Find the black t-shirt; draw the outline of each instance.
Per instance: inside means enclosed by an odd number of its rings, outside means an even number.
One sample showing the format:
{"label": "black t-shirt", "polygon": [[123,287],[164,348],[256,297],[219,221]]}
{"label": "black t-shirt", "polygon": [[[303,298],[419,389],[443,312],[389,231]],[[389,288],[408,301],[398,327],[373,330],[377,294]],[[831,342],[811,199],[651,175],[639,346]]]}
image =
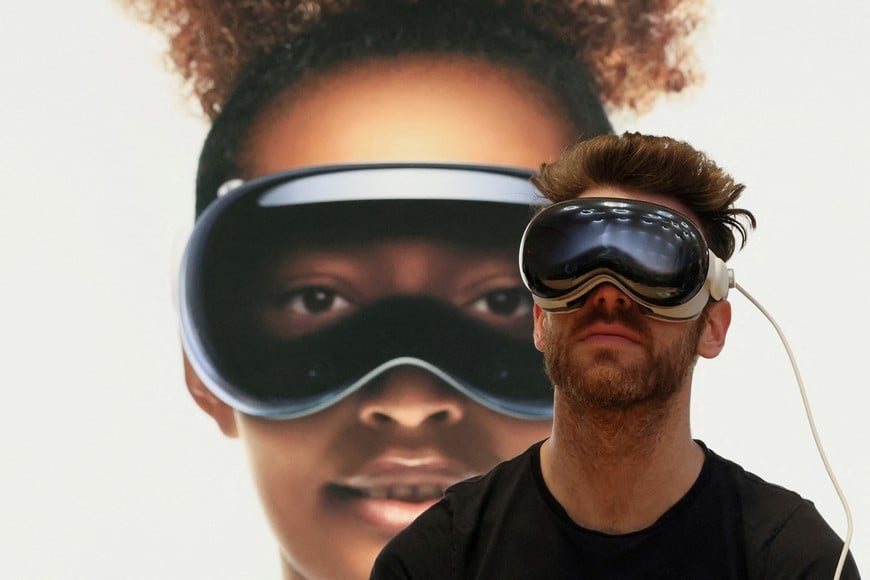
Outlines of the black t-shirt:
{"label": "black t-shirt", "polygon": [[[404,578],[440,580],[495,579],[598,579],[617,580],[640,579],[802,579],[832,579],[843,544],[812,504],[795,493],[767,482],[705,448],[705,463],[690,491],[647,529],[627,534],[610,535],[583,528],[574,523],[544,485],[540,464],[540,442],[521,455],[498,466],[487,474],[449,487],[443,500],[423,514],[388,544],[376,561],[371,578],[377,580]],[[859,579],[858,571],[850,554],[841,580]]]}

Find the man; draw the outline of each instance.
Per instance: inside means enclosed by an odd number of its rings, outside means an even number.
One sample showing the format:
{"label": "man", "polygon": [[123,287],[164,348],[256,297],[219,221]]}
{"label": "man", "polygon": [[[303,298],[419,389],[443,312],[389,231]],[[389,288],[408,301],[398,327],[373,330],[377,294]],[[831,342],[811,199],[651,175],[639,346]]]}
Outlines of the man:
{"label": "man", "polygon": [[[574,146],[532,181],[553,204],[536,215],[525,232],[521,253],[522,275],[534,298],[534,339],[556,393],[552,436],[487,474],[452,486],[441,500],[383,549],[371,578],[609,578],[833,578],[843,544],[810,503],[793,492],[765,482],[690,437],[690,399],[693,368],[699,356],[712,359],[722,351],[732,315],[726,297],[731,275],[723,263],[735,252],[735,233],[743,244],[756,219],[749,211],[733,207],[744,188],[701,153],[685,143],[668,138],[629,134],[597,137]],[[860,577],[850,555],[841,578]]]}

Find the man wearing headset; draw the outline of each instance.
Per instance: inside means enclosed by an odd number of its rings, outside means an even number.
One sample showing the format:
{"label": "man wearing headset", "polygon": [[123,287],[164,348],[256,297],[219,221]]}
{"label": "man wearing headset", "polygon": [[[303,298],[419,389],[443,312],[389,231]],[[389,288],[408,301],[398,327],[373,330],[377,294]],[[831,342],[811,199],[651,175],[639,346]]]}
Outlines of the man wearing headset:
{"label": "man wearing headset", "polygon": [[[724,263],[735,251],[735,233],[743,244],[756,219],[749,211],[733,207],[744,188],[701,153],[685,143],[668,138],[629,134],[601,136],[576,145],[531,180],[552,204],[536,215],[526,230],[520,252],[522,276],[534,299],[534,343],[544,354],[546,371],[554,387],[554,417],[551,437],[486,474],[456,485],[384,549],[375,565],[371,578],[663,578],[834,578],[843,544],[810,502],[795,493],[762,480],[692,439],[689,418],[692,372],[698,357],[713,358],[722,351],[732,315],[726,296],[732,277]],[[860,577],[849,554],[841,578]]]}

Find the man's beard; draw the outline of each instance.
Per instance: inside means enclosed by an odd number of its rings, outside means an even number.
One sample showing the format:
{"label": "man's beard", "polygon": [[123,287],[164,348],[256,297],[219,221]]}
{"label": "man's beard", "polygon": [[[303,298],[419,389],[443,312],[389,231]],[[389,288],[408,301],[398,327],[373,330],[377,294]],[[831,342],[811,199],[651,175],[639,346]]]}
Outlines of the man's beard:
{"label": "man's beard", "polygon": [[[654,343],[651,339],[644,315],[635,309],[607,312],[596,308],[581,318],[562,336],[549,336],[544,356],[546,372],[555,387],[579,409],[626,410],[643,403],[662,404],[672,398],[681,388],[685,378],[693,369],[697,358],[696,351],[703,323],[702,318],[695,322],[685,335],[668,344]],[[593,356],[591,363],[581,364],[572,357],[578,330],[597,322],[617,323],[632,330],[646,340],[645,355],[641,361],[628,365],[619,363],[618,352],[603,348]]]}

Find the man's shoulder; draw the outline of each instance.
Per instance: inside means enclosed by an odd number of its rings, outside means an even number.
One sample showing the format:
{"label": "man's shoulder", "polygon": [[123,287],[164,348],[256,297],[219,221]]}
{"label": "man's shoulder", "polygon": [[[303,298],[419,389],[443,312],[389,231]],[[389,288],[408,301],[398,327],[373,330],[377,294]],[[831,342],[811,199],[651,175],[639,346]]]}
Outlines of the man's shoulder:
{"label": "man's shoulder", "polygon": [[[812,501],[785,487],[768,481],[733,462],[709,451],[720,472],[735,489],[739,500],[742,523],[745,536],[748,563],[755,573],[751,574],[766,577],[776,571],[781,573],[790,570],[799,577],[824,577],[829,571],[831,577],[844,543],[818,511]],[[844,572],[842,578],[859,578],[851,556]]]}
{"label": "man's shoulder", "polygon": [[709,454],[716,466],[720,477],[735,490],[740,504],[744,528],[755,536],[763,538],[772,537],[782,529],[799,521],[804,525],[828,527],[810,500],[806,499],[796,492],[785,487],[768,481],[746,469],[734,461],[724,458],[708,450]]}
{"label": "man's shoulder", "polygon": [[745,509],[752,513],[769,517],[775,514],[783,518],[788,518],[790,514],[804,506],[811,503],[796,492],[778,484],[772,483],[749,471],[737,463],[708,450],[709,455],[719,471],[736,490]]}

